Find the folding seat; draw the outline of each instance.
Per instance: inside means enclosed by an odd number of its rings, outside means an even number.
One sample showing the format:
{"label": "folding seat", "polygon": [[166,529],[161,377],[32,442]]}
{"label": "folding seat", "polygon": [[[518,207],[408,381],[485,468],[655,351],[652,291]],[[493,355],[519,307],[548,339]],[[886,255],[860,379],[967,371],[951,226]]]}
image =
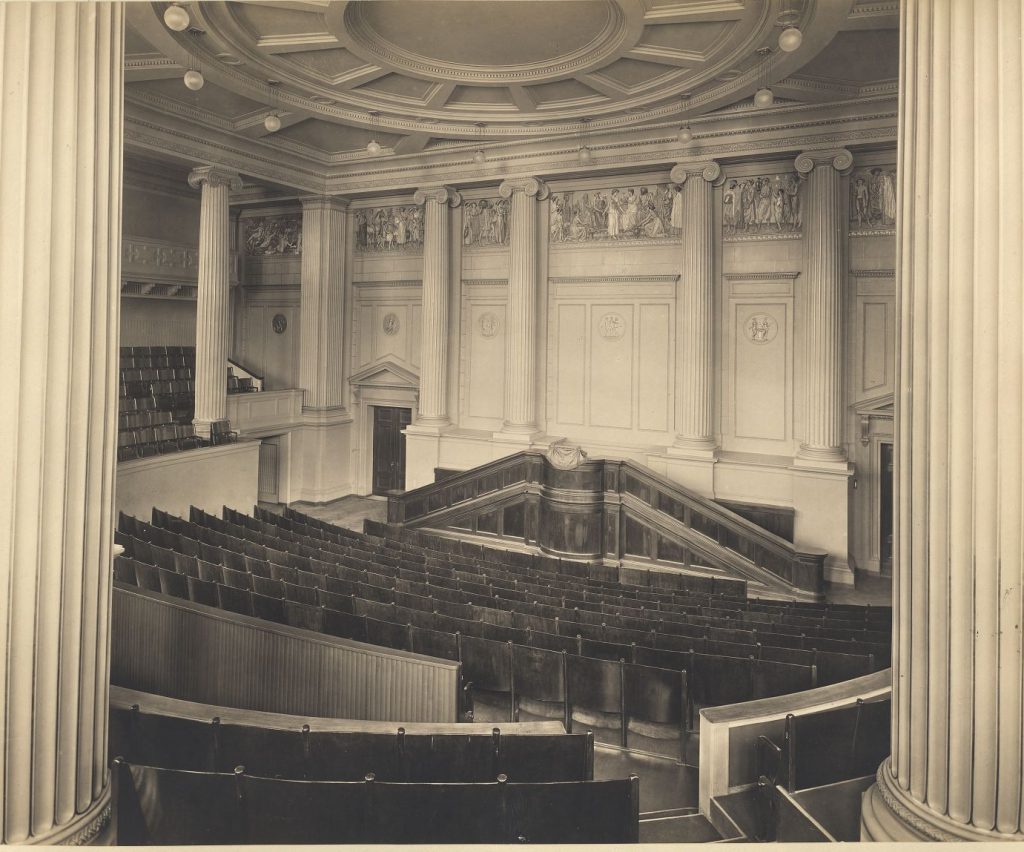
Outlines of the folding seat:
{"label": "folding seat", "polygon": [[451,660],[459,660],[458,638],[453,634],[413,625],[409,629],[411,640],[411,650],[416,653]]}
{"label": "folding seat", "polygon": [[354,614],[354,600],[352,596],[339,594],[325,590],[319,588],[316,592],[317,603],[322,607],[351,614]]}
{"label": "folding seat", "polygon": [[224,569],[221,565],[208,562],[202,559],[197,559],[199,571],[199,578],[207,582],[224,583]]}
{"label": "folding seat", "polygon": [[287,566],[280,565],[270,562],[271,578],[278,580],[282,580],[289,583],[297,584],[298,578],[298,570]]}
{"label": "folding seat", "polygon": [[150,544],[149,549],[151,556],[151,562],[161,568],[174,572],[176,569],[175,555],[173,551],[156,545],[157,544]]}
{"label": "folding seat", "polygon": [[509,694],[508,720],[513,722],[512,691],[512,662],[513,644],[468,636],[462,636],[460,644],[460,661],[463,667],[463,679],[475,690]]}
{"label": "folding seat", "polygon": [[568,708],[566,688],[567,664],[567,653],[520,645],[512,645],[512,681],[514,688],[513,721],[519,721],[519,699],[524,696],[538,701],[563,703],[565,729],[569,728]]}
{"label": "folding seat", "polygon": [[[222,550],[218,547],[210,544],[206,541],[200,540],[200,558],[212,564],[223,565],[224,559]],[[203,532],[204,538],[208,537],[210,532],[208,530]]]}
{"label": "folding seat", "polygon": [[252,575],[252,588],[253,592],[266,596],[280,599],[285,596],[285,592],[284,583],[259,576]]}
{"label": "folding seat", "polygon": [[115,581],[134,586],[138,584],[136,576],[134,560],[127,556],[119,556],[114,559],[113,574]]}
{"label": "folding seat", "polygon": [[243,572],[248,572],[248,565],[246,557],[229,549],[222,549],[221,552],[224,566],[233,570]]}
{"label": "folding seat", "polygon": [[251,597],[252,609],[252,613],[255,617],[282,624],[287,623],[282,599],[278,597],[272,597],[263,595],[256,592],[252,592]]}
{"label": "folding seat", "polygon": [[222,568],[223,578],[223,584],[236,589],[252,590],[252,576],[248,573],[244,571],[236,571],[226,567]]}
{"label": "folding seat", "polygon": [[285,598],[294,602],[310,605],[318,605],[318,598],[317,589],[303,586],[286,582],[282,582]]}
{"label": "folding seat", "polygon": [[160,589],[163,594],[187,600],[189,599],[187,581],[186,577],[173,571],[159,568],[159,577]]}
{"label": "folding seat", "polygon": [[295,575],[299,585],[305,586],[311,588],[324,588],[326,581],[325,575],[298,569],[291,569],[296,571]]}
{"label": "folding seat", "polygon": [[608,714],[619,715],[618,725],[609,724],[620,729],[620,744],[625,745],[625,730],[622,726],[624,691],[624,663],[571,655],[567,659],[567,675],[569,711],[569,730],[571,734],[573,721],[572,712],[576,707]]}
{"label": "folding seat", "polygon": [[384,647],[401,650],[411,650],[410,646],[411,642],[408,625],[400,624],[366,617],[367,642]]}
{"label": "folding seat", "polygon": [[366,641],[366,622],[365,617],[329,609],[323,609],[323,632],[337,637],[351,639],[357,641]]}
{"label": "folding seat", "polygon": [[250,616],[253,614],[251,596],[251,591],[218,584],[217,588],[218,604],[224,610]]}
{"label": "folding seat", "polygon": [[162,592],[161,587],[159,573],[160,569],[153,565],[135,560],[134,565],[136,580],[138,587],[156,592]]}

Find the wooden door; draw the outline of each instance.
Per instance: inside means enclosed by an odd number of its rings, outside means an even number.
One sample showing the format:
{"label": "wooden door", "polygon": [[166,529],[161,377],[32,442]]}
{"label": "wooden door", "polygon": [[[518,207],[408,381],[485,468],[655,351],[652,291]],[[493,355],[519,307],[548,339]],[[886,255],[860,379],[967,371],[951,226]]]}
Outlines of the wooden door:
{"label": "wooden door", "polygon": [[277,438],[263,440],[259,448],[258,471],[258,499],[260,502],[279,503],[278,489],[279,479],[279,446]]}
{"label": "wooden door", "polygon": [[411,423],[411,409],[375,406],[373,426],[373,494],[383,494],[392,489],[405,490],[405,437],[402,430]]}

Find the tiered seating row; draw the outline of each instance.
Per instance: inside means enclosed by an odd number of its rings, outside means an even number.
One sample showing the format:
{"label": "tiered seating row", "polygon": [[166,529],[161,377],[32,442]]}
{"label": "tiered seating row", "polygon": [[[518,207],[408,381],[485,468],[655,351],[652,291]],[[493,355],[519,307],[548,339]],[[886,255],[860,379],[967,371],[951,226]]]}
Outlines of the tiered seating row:
{"label": "tiered seating row", "polygon": [[[120,383],[118,457],[120,461],[191,449],[212,444],[229,443],[236,439],[230,431],[218,430],[210,442],[197,437],[192,424],[195,400],[195,347],[122,347],[120,357]],[[236,393],[240,389],[238,380],[228,368],[229,385],[233,384]],[[251,391],[251,380],[245,379]]]}
{"label": "tiered seating row", "polygon": [[378,781],[428,783],[452,782],[465,783],[491,782],[503,773],[512,782],[584,781],[593,779],[593,734],[508,734],[495,727],[491,734],[408,734],[401,726],[393,733],[311,731],[307,724],[300,730],[284,730],[240,724],[223,724],[218,717],[206,720],[143,712],[136,703],[129,708],[111,707],[109,749],[112,758],[119,756],[131,763],[187,771],[231,773],[237,765],[245,765],[247,774],[255,776],[318,781],[361,781],[372,772]]}
{"label": "tiered seating row", "polygon": [[[693,614],[717,609],[726,599],[689,593],[643,591],[604,581],[579,581],[535,568],[520,568],[518,573],[539,572],[549,593],[557,583],[565,584],[565,595],[540,604],[537,591],[521,592],[510,572],[499,579],[500,567],[466,571],[456,557],[397,551],[382,540],[349,531],[331,532],[273,514],[277,524],[229,512],[237,524],[193,510],[189,523],[154,510],[155,527],[122,516],[120,538],[135,558],[118,560],[117,579],[201,603],[349,638],[461,661],[474,690],[507,693],[510,718],[515,718],[521,697],[560,703],[569,728],[574,705],[618,715],[622,741],[626,745],[631,718],[677,727],[682,748],[693,719],[694,705],[722,704],[809,688],[815,684],[816,666],[820,664],[839,680],[871,669],[871,657],[802,649],[741,644],[759,635],[755,631],[713,626],[721,616]],[[815,638],[814,643],[837,642],[844,651],[853,647],[848,639]],[[781,633],[779,641],[806,642],[808,636]],[[356,552],[379,560],[358,569]],[[828,631],[819,618],[800,630]],[[656,622],[621,614],[625,610],[656,618]]]}
{"label": "tiered seating row", "polygon": [[320,782],[253,777],[240,765],[232,774],[197,772],[133,765],[119,759],[115,763],[115,787],[118,840],[122,845],[283,843],[296,844],[413,843],[636,843],[639,838],[639,779],[537,783],[510,783],[504,775],[490,783],[386,783],[369,773],[362,782]]}

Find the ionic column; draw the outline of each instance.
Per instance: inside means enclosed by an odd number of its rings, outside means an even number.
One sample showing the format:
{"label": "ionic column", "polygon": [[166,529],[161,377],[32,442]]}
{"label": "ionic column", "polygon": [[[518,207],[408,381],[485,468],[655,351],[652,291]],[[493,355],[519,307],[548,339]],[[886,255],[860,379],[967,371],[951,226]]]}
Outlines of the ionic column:
{"label": "ionic column", "polygon": [[536,417],[536,351],[537,333],[538,203],[550,195],[547,185],[533,177],[504,181],[499,188],[499,195],[511,200],[509,241],[510,245],[506,333],[505,418],[502,432],[528,439],[537,432]]}
{"label": "ionic column", "polygon": [[450,209],[461,204],[461,195],[449,186],[417,190],[414,196],[415,203],[425,206],[422,287],[422,336],[421,369],[417,425],[440,429],[449,423],[447,408],[448,324],[450,277]]}
{"label": "ionic column", "polygon": [[235,173],[216,167],[201,167],[193,170],[188,177],[189,186],[201,189],[196,342],[195,400],[194,423],[196,434],[204,438],[210,438],[212,424],[227,422],[227,361],[229,346],[229,288],[230,266],[229,239],[229,191],[241,189],[241,181]]}
{"label": "ionic column", "polygon": [[301,309],[300,384],[305,390],[304,407],[317,409],[336,408],[343,405],[344,377],[343,367],[344,349],[345,248],[348,200],[338,198],[313,197],[303,199],[301,274]]}
{"label": "ionic column", "polygon": [[804,190],[804,265],[803,269],[804,321],[802,325],[804,435],[796,458],[812,466],[845,465],[846,457],[843,445],[842,354],[842,306],[847,234],[842,177],[850,172],[853,162],[852,154],[843,148],[838,150],[804,152],[796,158],[795,167],[806,183]]}
{"label": "ionic column", "polygon": [[873,840],[1022,840],[1022,828],[1022,726],[1022,586],[1024,582],[1022,408],[1024,377],[1024,257],[1022,97],[1022,10],[1018,0],[906,0],[901,5],[901,114],[897,233],[900,336],[896,405],[896,523],[895,528],[892,752],[863,801],[861,837]]}
{"label": "ionic column", "polygon": [[683,219],[681,239],[681,263],[676,302],[676,434],[671,454],[714,459],[716,448],[713,417],[713,315],[714,269],[713,184],[721,174],[720,165],[711,162],[675,165],[670,174],[671,180],[681,186]]}
{"label": "ionic column", "polygon": [[0,409],[0,676],[4,710],[0,718],[0,838],[5,843],[87,842],[102,835],[111,818],[107,746],[114,472],[116,461],[122,157],[123,6],[119,3],[32,3],[6,3],[0,9],[3,94],[0,98],[0,188],[5,214],[0,216],[0,369],[6,401]]}

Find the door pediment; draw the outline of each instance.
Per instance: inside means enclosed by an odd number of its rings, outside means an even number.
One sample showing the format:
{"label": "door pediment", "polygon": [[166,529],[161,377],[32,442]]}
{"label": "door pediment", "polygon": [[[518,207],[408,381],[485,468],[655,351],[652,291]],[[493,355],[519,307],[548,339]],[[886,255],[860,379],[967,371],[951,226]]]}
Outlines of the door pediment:
{"label": "door pediment", "polygon": [[377,388],[418,390],[420,381],[418,373],[410,367],[392,359],[386,359],[370,365],[355,373],[349,379],[350,384],[357,389]]}

